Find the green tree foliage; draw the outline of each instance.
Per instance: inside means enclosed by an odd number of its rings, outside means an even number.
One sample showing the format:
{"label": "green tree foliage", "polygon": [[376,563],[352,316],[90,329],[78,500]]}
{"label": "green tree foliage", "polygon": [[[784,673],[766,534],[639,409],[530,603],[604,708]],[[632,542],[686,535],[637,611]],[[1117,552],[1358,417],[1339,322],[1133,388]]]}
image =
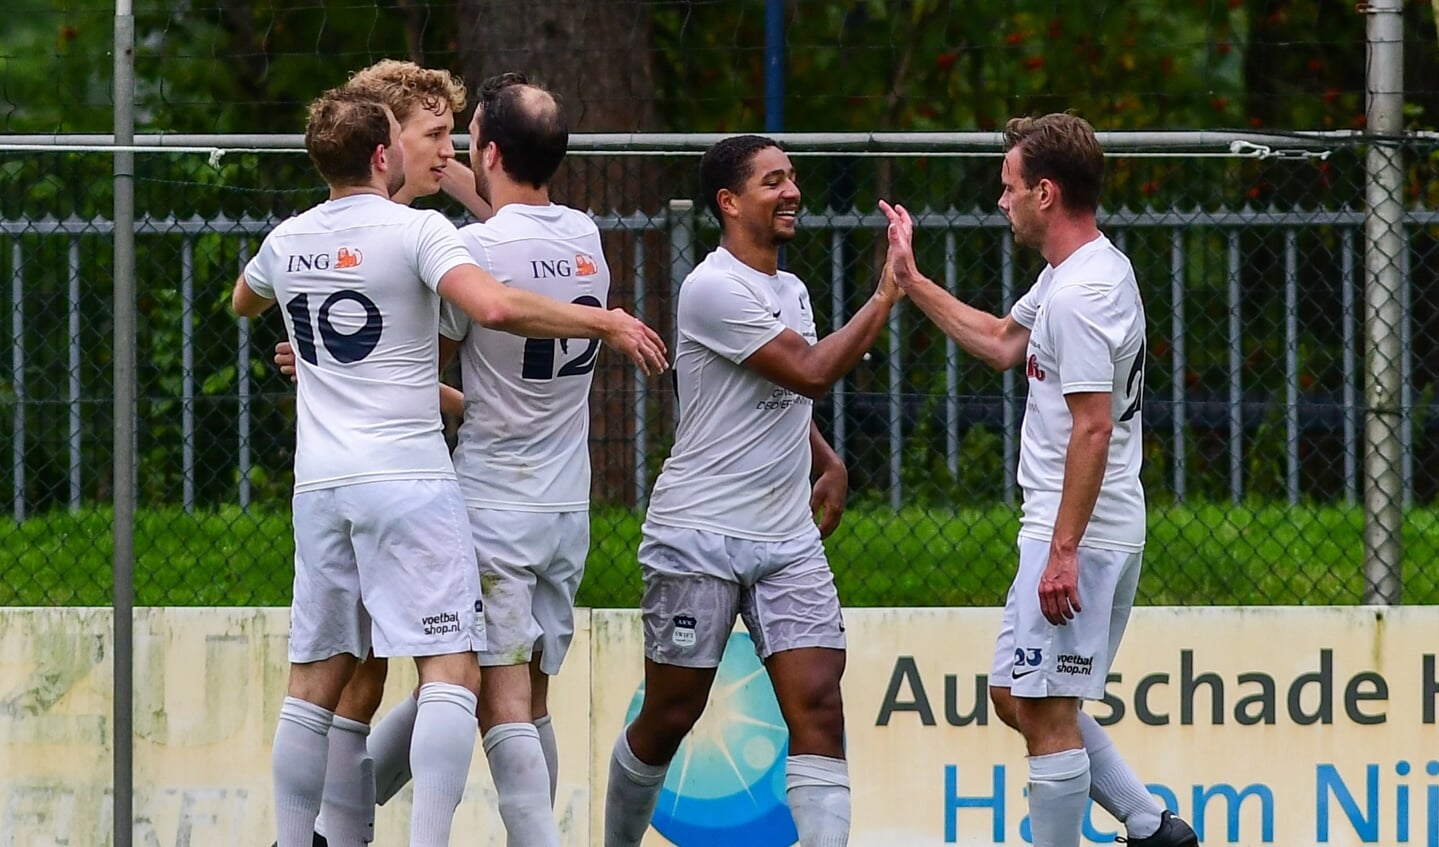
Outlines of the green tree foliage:
{"label": "green tree foliage", "polygon": [[[1364,129],[1365,18],[1350,0],[1153,0],[1060,3],[1049,0],[852,0],[845,2],[788,1],[786,9],[785,128],[792,131],[995,131],[1010,115],[1072,108],[1104,129]],[[137,129],[141,132],[297,132],[310,97],[380,57],[407,57],[439,67],[487,69],[484,39],[540,25],[547,48],[524,52],[537,76],[571,80],[581,101],[597,86],[628,85],[649,102],[644,123],[675,131],[757,131],[764,125],[764,0],[625,2],[647,14],[628,42],[647,57],[646,86],[614,74],[573,74],[566,32],[524,18],[526,0],[136,0]],[[9,132],[109,132],[114,4],[109,0],[15,0],[0,31],[0,129]],[[1325,161],[1113,159],[1106,208],[1355,208],[1362,202],[1359,152],[1343,149]],[[143,218],[282,216],[320,197],[303,157],[233,153],[212,164],[199,154],[139,156],[136,205]],[[834,156],[800,162],[808,209],[871,210],[878,197],[902,197],[911,206],[992,212],[998,185],[993,157],[869,158]],[[141,238],[142,454],[152,456],[145,491],[157,500],[172,498],[178,481],[160,446],[175,436],[182,314],[178,292],[183,236]],[[69,340],[64,318],[69,246],[65,238],[28,236],[12,241],[24,255],[30,395],[50,391],[28,420],[46,471],[30,483],[47,491],[63,482],[65,406]],[[240,239],[201,234],[189,246],[197,292],[192,317],[199,353],[202,468],[232,462],[234,393],[238,371],[224,294],[242,258]],[[0,154],[0,219],[103,219],[113,203],[107,155]],[[1273,261],[1245,267],[1244,385],[1269,391],[1280,389],[1283,233],[1254,232]],[[1431,128],[1439,111],[1432,5],[1405,3],[1409,128]],[[1336,369],[1334,268],[1303,265],[1306,378],[1331,385]],[[1189,250],[1185,272],[1190,320],[1222,327],[1229,309],[1223,233]],[[107,239],[98,223],[79,238],[88,349],[105,349],[110,298]],[[1006,308],[993,272],[1000,262],[994,232],[959,233],[950,253],[965,294],[990,310]],[[943,346],[917,334],[905,342],[904,390],[930,398],[944,393]],[[841,237],[848,305],[866,295],[881,247],[871,231],[857,229]],[[1217,337],[1190,340],[1190,387],[1225,385],[1229,351]],[[1408,156],[1407,200],[1439,206],[1439,153]],[[670,196],[693,196],[692,176],[665,177],[605,205],[659,209]],[[830,244],[803,238],[790,249],[790,264],[820,284],[832,280]],[[1134,233],[1143,279],[1165,280],[1170,270],[1165,232]],[[263,407],[275,425],[257,425],[258,446],[271,467],[283,467],[284,398]],[[110,364],[102,351],[85,362],[86,392],[103,407]],[[973,394],[999,394],[999,379],[964,359],[958,382]],[[884,356],[876,356],[853,383],[861,391],[885,387]],[[88,452],[90,494],[103,496],[108,457]],[[233,472],[200,481],[215,501],[232,497]],[[948,247],[938,238],[924,237],[925,267],[943,268]],[[108,420],[88,414],[85,444],[108,443]],[[601,180],[620,183],[642,172],[611,161]],[[1146,293],[1156,317],[1169,310],[1165,285]],[[1301,237],[1333,255],[1332,233],[1318,230]],[[1020,285],[1034,271],[1033,258],[1020,252],[1014,275]],[[925,401],[918,436],[933,435],[934,402]],[[832,325],[832,299],[821,295],[815,305],[821,326]],[[274,325],[257,330],[255,368],[274,333]],[[923,473],[931,452],[913,448],[910,473]],[[7,431],[11,389],[0,391],[0,431]],[[1167,395],[1171,375],[1156,367],[1150,387]],[[0,244],[0,274],[14,275],[9,249]],[[1169,344],[1156,321],[1155,356]],[[1435,366],[1421,362],[1416,372],[1421,386]],[[1437,313],[1422,297],[1415,314]],[[713,242],[713,230],[701,228],[700,244]],[[962,472],[945,486],[970,486]],[[1216,452],[1200,443],[1190,456]]]}

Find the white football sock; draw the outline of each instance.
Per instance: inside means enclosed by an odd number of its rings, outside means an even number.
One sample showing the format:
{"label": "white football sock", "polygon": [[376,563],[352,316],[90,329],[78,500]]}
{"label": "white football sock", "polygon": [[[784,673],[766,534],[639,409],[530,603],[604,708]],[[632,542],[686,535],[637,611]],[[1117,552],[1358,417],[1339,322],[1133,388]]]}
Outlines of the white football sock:
{"label": "white football sock", "polygon": [[464,792],[477,733],[476,696],[464,687],[445,683],[428,683],[421,686],[411,749],[411,769],[414,775],[414,784],[410,847],[448,847],[454,814]]}
{"label": "white football sock", "polygon": [[323,802],[314,830],[325,836],[331,847],[360,847],[373,841],[375,798],[373,761],[367,752],[366,739],[370,731],[369,725],[336,715],[329,733],[329,748]]}
{"label": "white football sock", "polygon": [[547,769],[538,733],[533,723],[503,723],[493,727],[484,735],[483,744],[498,797],[498,806],[507,834],[507,846],[512,847],[560,847],[559,832],[549,800]]}
{"label": "white football sock", "polygon": [[846,760],[816,755],[791,755],[786,761],[786,777],[787,799],[796,827],[801,847],[844,847],[848,842],[851,818],[850,788]]}
{"label": "white football sock", "polygon": [[547,714],[534,721],[540,741],[547,767],[549,782],[550,801],[553,808],[556,799],[559,775],[559,758],[556,738],[551,715]]}
{"label": "white football sock", "polygon": [[323,798],[329,741],[328,733],[334,717],[332,712],[297,698],[285,697],[281,708],[272,751],[272,767],[278,847],[312,847],[315,821]]}
{"label": "white football sock", "polygon": [[410,766],[410,750],[418,708],[418,704],[414,696],[408,696],[375,725],[368,740],[368,748],[373,758],[376,790],[376,800],[378,804],[385,804],[408,783],[412,777]]}
{"label": "white football sock", "polygon": [[669,764],[651,765],[640,761],[633,753],[627,741],[628,725],[620,734],[612,752],[604,818],[604,847],[638,847],[649,828]]}
{"label": "white football sock", "polygon": [[1079,727],[1089,761],[1091,781],[1089,794],[1098,804],[1125,825],[1128,838],[1132,840],[1146,838],[1157,832],[1161,822],[1161,809],[1154,797],[1120,754],[1105,730],[1087,713],[1079,712]]}
{"label": "white football sock", "polygon": [[1079,748],[1046,755],[1028,757],[1029,771],[1029,805],[1034,847],[1079,847],[1084,817],[1089,799],[1089,761],[1085,749]]}

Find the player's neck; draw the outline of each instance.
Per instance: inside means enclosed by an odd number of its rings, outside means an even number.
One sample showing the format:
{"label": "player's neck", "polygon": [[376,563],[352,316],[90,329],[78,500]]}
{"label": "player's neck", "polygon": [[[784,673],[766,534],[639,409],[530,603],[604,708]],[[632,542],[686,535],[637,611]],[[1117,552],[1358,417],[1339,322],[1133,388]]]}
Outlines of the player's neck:
{"label": "player's neck", "polygon": [[1082,247],[1100,236],[1095,218],[1091,215],[1058,218],[1051,223],[1040,251],[1050,266],[1057,267]]}
{"label": "player's neck", "polygon": [[372,184],[364,184],[366,185],[330,186],[329,200],[333,201],[347,197],[368,194],[372,194],[389,200],[388,192],[382,187]]}
{"label": "player's neck", "polygon": [[548,206],[551,202],[547,186],[537,187],[516,183],[507,180],[503,182],[492,178],[490,191],[491,195],[490,200],[493,209],[496,213],[506,205]]}
{"label": "player's neck", "polygon": [[720,244],[743,264],[759,272],[772,276],[778,272],[779,249],[777,245],[766,245],[739,238],[735,238],[726,234],[721,237]]}

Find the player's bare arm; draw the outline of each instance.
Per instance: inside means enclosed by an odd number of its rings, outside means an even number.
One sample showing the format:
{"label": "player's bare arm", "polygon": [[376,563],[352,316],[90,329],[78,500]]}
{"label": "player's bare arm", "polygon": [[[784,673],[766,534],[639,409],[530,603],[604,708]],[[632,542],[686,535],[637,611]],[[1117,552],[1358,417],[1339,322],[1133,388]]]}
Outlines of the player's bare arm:
{"label": "player's bare arm", "polygon": [[277,301],[257,294],[250,286],[242,273],[236,281],[232,295],[232,308],[237,315],[250,318],[257,317],[273,305]]}
{"label": "player's bare arm", "polygon": [[[440,409],[443,414],[455,417],[462,417],[464,413],[464,395],[461,390],[441,382],[439,386]],[[462,340],[451,339],[441,333],[438,340],[439,346],[439,364],[442,369],[448,367],[450,363],[454,361],[462,344]]]}
{"label": "player's bare arm", "polygon": [[811,422],[809,441],[811,447],[813,484],[810,506],[822,539],[829,537],[839,525],[846,506],[848,479],[846,466],[821,433],[815,424]]}
{"label": "player's bare arm", "polygon": [[448,163],[441,175],[439,184],[442,191],[462,205],[477,221],[484,222],[494,214],[491,204],[481,197],[476,190],[475,174],[471,168],[461,162],[453,160]]}
{"label": "player's bare arm", "polygon": [[947,335],[969,354],[998,370],[1005,370],[1023,363],[1031,332],[1008,315],[1002,318],[971,306],[958,299],[918,271],[913,254],[913,220],[902,205],[891,206],[881,200],[880,205],[890,223],[888,229],[891,262],[896,283],[915,304]]}
{"label": "player's bare arm", "polygon": [[1078,592],[1078,547],[1096,504],[1107,465],[1110,440],[1113,428],[1112,394],[1108,392],[1078,392],[1064,395],[1073,421],[1073,428],[1067,448],[1063,486],[1051,542],[1049,562],[1039,583],[1040,608],[1051,624],[1062,625],[1081,610]]}
{"label": "player's bare arm", "polygon": [[458,306],[480,325],[529,337],[550,338],[597,338],[626,355],[647,375],[660,374],[666,367],[666,347],[659,335],[642,322],[620,309],[604,309],[558,301],[522,289],[504,285],[476,265],[464,264],[453,268],[443,276],[437,289],[441,296]]}
{"label": "player's bare arm", "polygon": [[885,273],[871,298],[843,327],[812,344],[796,331],[787,328],[748,357],[743,364],[778,385],[812,399],[820,398],[837,380],[850,371],[870,348],[885,325],[890,312],[902,294]]}

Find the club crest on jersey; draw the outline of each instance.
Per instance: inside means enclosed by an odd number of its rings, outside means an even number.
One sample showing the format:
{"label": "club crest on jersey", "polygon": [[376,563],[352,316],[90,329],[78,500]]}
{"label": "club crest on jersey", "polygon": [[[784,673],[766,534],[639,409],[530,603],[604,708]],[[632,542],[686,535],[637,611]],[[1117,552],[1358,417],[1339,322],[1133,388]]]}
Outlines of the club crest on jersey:
{"label": "club crest on jersey", "polygon": [[1046,377],[1046,372],[1039,367],[1037,359],[1037,355],[1032,354],[1027,358],[1026,371],[1026,377],[1036,379],[1039,381],[1044,381]]}
{"label": "club crest on jersey", "polygon": [[342,269],[358,267],[362,262],[363,259],[362,252],[357,248],[340,247],[336,257],[335,268]]}
{"label": "club crest on jersey", "polygon": [[695,617],[687,615],[678,615],[673,618],[673,625],[672,640],[675,645],[682,648],[689,648],[695,645],[697,640],[696,631],[697,621]]}

